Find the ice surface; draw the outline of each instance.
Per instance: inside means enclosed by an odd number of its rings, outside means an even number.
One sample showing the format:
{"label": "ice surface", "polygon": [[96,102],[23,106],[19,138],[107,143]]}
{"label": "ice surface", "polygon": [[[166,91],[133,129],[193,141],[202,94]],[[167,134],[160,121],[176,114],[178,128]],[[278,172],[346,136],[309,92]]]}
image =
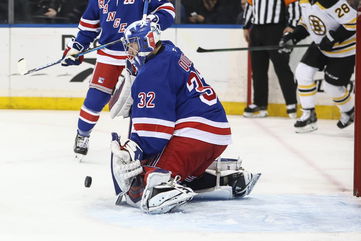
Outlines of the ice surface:
{"label": "ice surface", "polygon": [[[249,197],[241,200],[206,201],[196,201],[185,205],[174,213],[163,215],[147,215],[136,209],[125,206],[114,206],[115,198],[110,174],[109,157],[110,131],[116,131],[126,138],[128,126],[127,120],[118,119],[111,120],[108,113],[102,113],[101,118],[92,135],[90,142],[90,151],[83,163],[75,162],[72,150],[77,121],[78,111],[38,111],[0,110],[0,153],[0,240],[142,240],[246,240],[337,241],[341,240],[354,241],[361,241],[361,200],[352,196],[353,170],[353,127],[343,130],[337,129],[335,120],[320,120],[318,132],[306,134],[295,134],[292,127],[293,121],[285,118],[248,119],[237,116],[229,116],[233,134],[233,144],[226,150],[225,157],[241,157],[244,167],[250,171],[261,172],[262,176]],[[93,185],[89,188],[84,187],[85,176],[93,176]]]}

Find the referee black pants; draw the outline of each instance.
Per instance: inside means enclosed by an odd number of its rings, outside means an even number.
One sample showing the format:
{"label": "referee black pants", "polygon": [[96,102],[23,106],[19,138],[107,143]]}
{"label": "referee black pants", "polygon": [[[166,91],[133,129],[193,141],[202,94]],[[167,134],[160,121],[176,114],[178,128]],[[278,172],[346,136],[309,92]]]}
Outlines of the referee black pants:
{"label": "referee black pants", "polygon": [[[297,103],[296,92],[296,88],[297,86],[294,80],[294,77],[289,65],[289,54],[279,54],[277,50],[272,50],[268,51],[251,51],[251,60],[253,72],[253,88],[254,94],[253,103],[259,106],[267,107],[268,103],[268,77],[269,61],[272,61],[285,101],[287,105]],[[284,24],[271,24],[267,25],[254,25],[251,30],[250,35],[250,46],[257,46],[278,45],[283,33],[285,26]]]}

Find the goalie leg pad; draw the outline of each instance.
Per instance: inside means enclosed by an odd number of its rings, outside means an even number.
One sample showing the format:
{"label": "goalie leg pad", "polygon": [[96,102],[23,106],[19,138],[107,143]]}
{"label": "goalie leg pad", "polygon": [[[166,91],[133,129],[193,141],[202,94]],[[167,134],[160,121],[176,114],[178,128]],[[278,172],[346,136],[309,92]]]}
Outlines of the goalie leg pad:
{"label": "goalie leg pad", "polygon": [[141,203],[141,209],[145,212],[151,214],[159,214],[166,213],[171,211],[175,208],[180,206],[189,201],[196,195],[191,188],[185,187],[177,183],[180,178],[171,179],[171,173],[168,171],[157,168],[159,169],[154,169],[149,173],[146,174],[146,186],[143,193]]}
{"label": "goalie leg pad", "polygon": [[[243,169],[241,166],[242,161],[240,159],[220,158],[212,163],[203,175],[203,176],[187,184],[190,187],[198,193],[205,193],[200,196],[201,199],[203,195],[206,198],[212,198],[212,195],[206,194],[206,193],[218,191],[222,189],[223,194],[224,193],[232,192],[231,198],[229,195],[225,195],[223,199],[243,197],[250,194],[253,188],[261,175],[260,173],[253,174]],[[216,198],[221,198],[217,193]],[[232,189],[228,191],[227,187]]]}

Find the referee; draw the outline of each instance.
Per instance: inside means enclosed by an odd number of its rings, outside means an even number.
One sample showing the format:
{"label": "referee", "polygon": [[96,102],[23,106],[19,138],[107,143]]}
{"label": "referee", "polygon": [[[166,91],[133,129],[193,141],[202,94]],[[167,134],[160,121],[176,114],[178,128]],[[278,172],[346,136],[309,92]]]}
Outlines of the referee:
{"label": "referee", "polygon": [[[292,32],[297,23],[300,18],[300,8],[297,0],[247,0],[244,15],[244,36],[250,47],[261,46],[277,45],[285,32]],[[289,65],[290,54],[280,53],[276,50],[271,50],[267,51],[251,51],[251,60],[253,71],[253,103],[245,108],[243,116],[248,117],[266,117],[268,114],[267,110],[268,102],[268,76],[269,60],[272,61],[286,104],[286,110],[290,118],[296,118],[296,108],[297,104],[296,91],[296,85],[293,74]]]}

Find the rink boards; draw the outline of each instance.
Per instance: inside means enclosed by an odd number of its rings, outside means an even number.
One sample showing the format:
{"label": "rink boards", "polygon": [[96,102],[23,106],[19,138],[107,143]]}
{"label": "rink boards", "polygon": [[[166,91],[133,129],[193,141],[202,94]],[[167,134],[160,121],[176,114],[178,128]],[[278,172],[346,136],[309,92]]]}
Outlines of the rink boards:
{"label": "rink boards", "polygon": [[[53,27],[28,25],[23,27],[0,27],[0,36],[2,36],[0,74],[0,108],[33,109],[62,109],[73,110],[79,108],[86,93],[96,57],[95,53],[86,55],[85,62],[79,66],[64,67],[57,65],[29,75],[23,76],[17,73],[17,61],[21,58],[25,58],[30,69],[50,63],[61,58],[65,44],[71,36],[75,35],[77,31],[76,26],[62,25]],[[247,101],[247,51],[209,53],[196,53],[197,47],[209,48],[221,48],[244,47],[248,45],[243,38],[242,29],[228,26],[217,28],[212,26],[205,28],[195,27],[183,26],[168,29],[163,33],[162,38],[171,40],[182,49],[187,56],[194,62],[196,67],[201,73],[208,83],[212,85],[225,107],[228,114],[241,114]],[[277,79],[272,66],[269,72],[270,79],[269,108],[270,115],[285,116],[285,109],[284,102]],[[319,92],[317,99],[319,118],[338,118],[337,110],[329,99],[322,91],[322,84],[319,84]],[[292,69],[295,68],[305,49],[298,48],[293,51],[291,62]],[[317,79],[323,79],[322,73],[317,73]]]}

